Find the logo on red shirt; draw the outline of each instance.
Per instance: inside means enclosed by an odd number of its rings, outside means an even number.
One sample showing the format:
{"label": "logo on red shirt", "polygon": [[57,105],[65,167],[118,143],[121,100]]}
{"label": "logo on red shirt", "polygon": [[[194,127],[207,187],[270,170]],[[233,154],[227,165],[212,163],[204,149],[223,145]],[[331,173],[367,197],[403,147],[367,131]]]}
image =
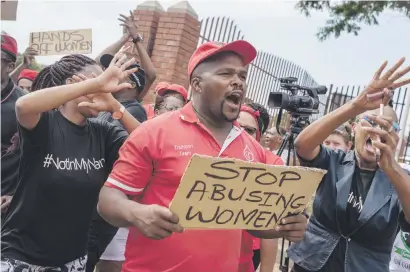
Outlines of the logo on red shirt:
{"label": "logo on red shirt", "polygon": [[247,161],[251,162],[254,161],[254,155],[248,146],[247,144],[244,149],[244,153],[243,151],[244,157],[245,157]]}

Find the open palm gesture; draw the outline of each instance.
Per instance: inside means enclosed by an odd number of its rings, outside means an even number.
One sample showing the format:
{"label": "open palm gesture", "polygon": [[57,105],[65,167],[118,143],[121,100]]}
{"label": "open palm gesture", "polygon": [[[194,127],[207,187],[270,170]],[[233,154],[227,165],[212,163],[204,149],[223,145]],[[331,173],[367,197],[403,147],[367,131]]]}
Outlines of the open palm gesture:
{"label": "open palm gesture", "polygon": [[[103,92],[98,92],[100,93],[90,94],[86,96],[89,100],[90,101],[84,101],[79,103],[78,106],[81,107],[87,107],[92,110],[94,110],[100,112],[106,111],[108,112],[112,112],[116,111],[120,107],[119,102],[115,99],[111,93]],[[73,83],[76,83],[84,81],[91,79],[89,78],[88,78],[84,75],[80,73],[72,76],[72,79]],[[97,74],[96,76],[93,72],[91,78],[97,78]]]}
{"label": "open palm gesture", "polygon": [[405,60],[404,56],[390,69],[382,75],[383,72],[387,65],[387,61],[384,62],[376,72],[373,78],[366,88],[364,89],[354,101],[354,105],[363,111],[375,109],[379,107],[381,103],[382,104],[386,105],[392,97],[393,93],[393,90],[400,87],[410,83],[410,79],[401,79],[402,77],[410,72],[410,65],[398,71],[397,70],[401,67]]}
{"label": "open palm gesture", "polygon": [[100,92],[110,93],[119,91],[128,88],[132,88],[132,84],[122,81],[138,70],[137,68],[126,70],[129,66],[135,63],[135,58],[128,60],[124,53],[127,49],[127,47],[116,54],[112,60],[108,68],[100,75],[96,79],[100,87]]}
{"label": "open palm gesture", "polygon": [[120,15],[121,18],[117,19],[122,22],[121,25],[122,26],[125,28],[128,34],[132,39],[136,37],[139,33],[138,34],[138,29],[139,27],[137,22],[134,17],[134,15],[132,11],[130,11],[130,16],[128,17],[124,15],[120,14]]}

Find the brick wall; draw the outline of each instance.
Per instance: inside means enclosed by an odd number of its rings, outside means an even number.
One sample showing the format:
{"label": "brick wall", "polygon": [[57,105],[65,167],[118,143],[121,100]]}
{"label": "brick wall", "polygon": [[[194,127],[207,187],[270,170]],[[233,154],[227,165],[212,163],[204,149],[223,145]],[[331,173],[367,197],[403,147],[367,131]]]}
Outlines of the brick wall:
{"label": "brick wall", "polygon": [[137,6],[134,14],[138,22],[140,32],[144,39],[143,44],[144,44],[156,70],[157,78],[152,86],[150,91],[144,99],[143,103],[153,103],[155,99],[154,89],[157,83],[163,81],[182,85],[188,89],[189,87],[189,80],[187,76],[187,67],[190,57],[197,47],[200,30],[200,23],[195,12],[187,1],[180,2],[170,7],[165,11],[158,1],[147,1]]}

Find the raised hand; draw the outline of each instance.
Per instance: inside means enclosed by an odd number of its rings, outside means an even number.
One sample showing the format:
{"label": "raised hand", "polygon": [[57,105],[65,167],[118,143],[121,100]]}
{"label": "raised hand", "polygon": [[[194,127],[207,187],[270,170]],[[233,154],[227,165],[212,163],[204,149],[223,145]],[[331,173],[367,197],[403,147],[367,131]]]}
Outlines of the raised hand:
{"label": "raised hand", "polygon": [[382,74],[387,65],[387,61],[384,62],[376,72],[372,80],[362,92],[353,100],[353,104],[359,109],[363,112],[369,110],[377,109],[381,104],[387,105],[387,104],[392,97],[394,89],[398,88],[407,84],[410,84],[410,79],[401,79],[402,77],[410,72],[410,66],[405,67],[397,72],[397,70],[401,67],[405,60],[404,56],[390,69],[386,73]]}
{"label": "raised hand", "polygon": [[[96,94],[87,95],[87,98],[91,101],[85,101],[78,104],[79,107],[87,107],[93,110],[100,112],[106,111],[109,112],[114,112],[120,108],[121,104],[115,99],[111,93],[94,93]],[[90,79],[88,78],[82,74],[77,74],[72,77],[73,84],[74,83],[76,83]],[[93,73],[91,78],[97,78],[97,75]]]}
{"label": "raised hand", "polygon": [[30,66],[31,63],[35,56],[39,55],[38,54],[37,50],[31,47],[28,47],[23,54],[23,62],[26,67]]}
{"label": "raised hand", "polygon": [[128,17],[124,15],[120,14],[120,16],[122,18],[117,19],[123,23],[119,24],[124,27],[126,30],[130,38],[134,38],[139,34],[138,31],[139,26],[138,26],[137,22],[134,18],[134,15],[132,11],[130,11],[130,16]]}
{"label": "raised hand", "polygon": [[399,140],[398,130],[394,128],[392,118],[385,116],[378,116],[369,114],[367,117],[379,126],[372,127],[366,126],[362,126],[363,130],[372,135],[380,137],[380,141],[372,141],[373,146],[380,150],[380,158],[378,162],[379,167],[384,171],[388,170],[388,168],[394,166],[395,163],[397,163],[395,156],[396,151]]}
{"label": "raised hand", "polygon": [[100,88],[100,92],[110,93],[119,91],[128,88],[132,88],[132,84],[123,81],[127,78],[133,73],[134,73],[139,69],[135,68],[126,70],[129,66],[135,63],[135,58],[128,60],[124,52],[129,48],[124,48],[119,52],[115,55],[108,68],[100,75],[96,79],[98,84]]}

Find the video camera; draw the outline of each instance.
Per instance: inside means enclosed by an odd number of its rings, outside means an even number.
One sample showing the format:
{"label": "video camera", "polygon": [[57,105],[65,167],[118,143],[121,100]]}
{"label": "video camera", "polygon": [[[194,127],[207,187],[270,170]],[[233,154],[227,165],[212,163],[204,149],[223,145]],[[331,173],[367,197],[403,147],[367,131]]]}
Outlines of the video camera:
{"label": "video camera", "polygon": [[[290,95],[286,93],[282,92],[270,92],[268,102],[269,107],[274,108],[279,108],[283,109],[287,111],[291,114],[302,115],[309,115],[313,114],[318,113],[319,103],[319,95],[326,94],[327,90],[326,86],[311,87],[301,86],[295,83],[299,80],[294,77],[288,77],[284,78],[280,78],[280,84],[281,88],[285,90],[290,91]],[[298,91],[306,91],[308,95],[298,95]]]}

